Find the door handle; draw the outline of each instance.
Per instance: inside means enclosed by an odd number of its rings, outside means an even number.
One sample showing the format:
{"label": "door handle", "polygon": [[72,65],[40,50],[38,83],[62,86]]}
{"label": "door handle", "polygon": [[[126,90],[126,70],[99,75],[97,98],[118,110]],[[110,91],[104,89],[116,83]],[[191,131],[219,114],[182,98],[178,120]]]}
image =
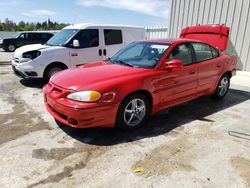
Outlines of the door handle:
{"label": "door handle", "polygon": [[216,65],[217,68],[221,68],[222,66],[219,64]]}
{"label": "door handle", "polygon": [[190,71],[189,74],[195,74],[197,72],[193,70],[194,71]]}
{"label": "door handle", "polygon": [[102,56],[102,51],[103,50],[99,49],[99,56]]}
{"label": "door handle", "polygon": [[71,53],[71,56],[78,56],[78,53]]}
{"label": "door handle", "polygon": [[103,55],[106,56],[107,54],[107,52],[105,48],[103,51]]}

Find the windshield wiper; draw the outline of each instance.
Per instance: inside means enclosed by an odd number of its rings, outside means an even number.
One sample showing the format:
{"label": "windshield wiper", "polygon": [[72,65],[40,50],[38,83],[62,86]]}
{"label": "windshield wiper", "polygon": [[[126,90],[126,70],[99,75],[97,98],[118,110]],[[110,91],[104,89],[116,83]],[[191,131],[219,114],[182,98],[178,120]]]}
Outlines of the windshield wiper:
{"label": "windshield wiper", "polygon": [[134,67],[134,65],[130,64],[120,60],[110,60],[112,59],[108,60],[112,63],[117,63],[122,64],[127,66]]}

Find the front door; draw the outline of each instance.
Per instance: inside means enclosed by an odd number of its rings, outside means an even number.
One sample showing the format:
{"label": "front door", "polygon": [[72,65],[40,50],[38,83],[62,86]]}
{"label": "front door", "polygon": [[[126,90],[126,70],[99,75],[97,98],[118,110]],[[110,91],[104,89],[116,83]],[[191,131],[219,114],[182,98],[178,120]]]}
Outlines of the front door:
{"label": "front door", "polygon": [[74,39],[78,40],[80,46],[77,48],[70,48],[70,52],[69,53],[71,61],[71,66],[73,66],[90,63],[93,62],[103,60],[103,55],[102,51],[103,47],[102,48],[103,42],[99,39],[103,38],[101,36],[102,34],[99,29],[83,29],[72,39],[72,43]]}
{"label": "front door", "polygon": [[162,72],[158,83],[160,93],[161,103],[161,108],[165,108],[171,106],[196,98],[197,94],[198,77],[197,66],[198,65],[194,64],[194,60],[191,47],[189,43],[184,43],[186,44],[181,44],[177,46],[173,49],[168,57],[168,60],[177,59],[181,60],[183,62],[183,66],[182,70],[180,70],[172,72]]}

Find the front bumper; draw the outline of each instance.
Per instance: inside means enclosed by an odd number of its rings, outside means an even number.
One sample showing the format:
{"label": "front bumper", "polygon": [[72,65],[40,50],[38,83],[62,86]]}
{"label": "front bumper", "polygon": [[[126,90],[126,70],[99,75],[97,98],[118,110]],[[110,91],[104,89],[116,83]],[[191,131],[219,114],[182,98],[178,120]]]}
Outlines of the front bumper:
{"label": "front bumper", "polygon": [[43,71],[41,71],[45,68],[41,66],[36,62],[32,60],[28,61],[29,62],[20,63],[16,62],[14,58],[11,63],[13,71],[17,76],[22,78],[29,79],[33,79],[42,78],[43,76]]}
{"label": "front bumper", "polygon": [[101,127],[114,127],[116,116],[116,115],[118,108],[118,104],[113,104],[101,105],[96,103],[96,104],[85,103],[85,108],[83,103],[82,102],[83,106],[80,108],[76,107],[77,105],[72,100],[70,103],[62,101],[67,100],[59,97],[55,97],[55,95],[50,93],[54,91],[45,86],[43,89],[45,106],[49,113],[58,121],[66,125],[77,128]]}

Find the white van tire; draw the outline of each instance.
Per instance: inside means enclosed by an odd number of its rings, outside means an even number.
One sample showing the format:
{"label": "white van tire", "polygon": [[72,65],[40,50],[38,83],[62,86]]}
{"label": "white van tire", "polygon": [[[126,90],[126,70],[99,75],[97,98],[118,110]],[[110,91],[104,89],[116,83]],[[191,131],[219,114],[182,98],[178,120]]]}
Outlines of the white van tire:
{"label": "white van tire", "polygon": [[51,77],[56,73],[63,70],[67,69],[66,65],[60,64],[52,64],[47,67],[46,68],[44,72],[44,76],[43,78],[46,83],[48,83]]}

